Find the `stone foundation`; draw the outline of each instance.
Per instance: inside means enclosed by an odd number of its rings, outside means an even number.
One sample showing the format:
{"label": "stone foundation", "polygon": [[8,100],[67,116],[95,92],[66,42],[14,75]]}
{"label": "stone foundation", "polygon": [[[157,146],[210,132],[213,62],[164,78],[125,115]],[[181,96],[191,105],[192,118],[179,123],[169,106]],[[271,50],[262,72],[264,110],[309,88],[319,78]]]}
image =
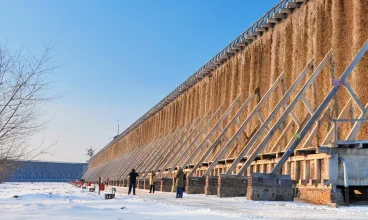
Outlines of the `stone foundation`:
{"label": "stone foundation", "polygon": [[161,191],[164,192],[172,192],[172,188],[174,183],[173,180],[173,178],[162,178],[161,181]]}
{"label": "stone foundation", "polygon": [[218,197],[233,197],[246,196],[247,189],[248,177],[244,176],[239,176],[228,174],[220,174],[220,176],[218,179],[218,186],[217,193]]}
{"label": "stone foundation", "polygon": [[161,191],[161,179],[157,179],[156,183],[155,184],[155,191]]}
{"label": "stone foundation", "polygon": [[293,201],[293,194],[292,181],[289,175],[272,174],[258,173],[252,173],[248,178],[247,199],[251,200],[274,201]]}
{"label": "stone foundation", "polygon": [[207,177],[206,178],[206,182],[204,190],[204,194],[209,195],[217,195],[218,187],[218,176],[209,176]]}
{"label": "stone foundation", "polygon": [[206,184],[206,177],[188,177],[186,181],[185,188],[186,193],[189,194],[203,194],[204,192],[204,188]]}
{"label": "stone foundation", "polygon": [[149,179],[145,179],[144,182],[144,189],[149,190],[150,186],[149,183]]}
{"label": "stone foundation", "polygon": [[139,179],[137,182],[137,188],[140,189],[144,189],[144,179]]}
{"label": "stone foundation", "polygon": [[342,190],[335,187],[327,186],[323,185],[323,186],[319,185],[321,186],[298,186],[298,196],[299,198],[308,202],[319,204],[322,204],[332,206],[344,205],[344,199],[343,195]]}

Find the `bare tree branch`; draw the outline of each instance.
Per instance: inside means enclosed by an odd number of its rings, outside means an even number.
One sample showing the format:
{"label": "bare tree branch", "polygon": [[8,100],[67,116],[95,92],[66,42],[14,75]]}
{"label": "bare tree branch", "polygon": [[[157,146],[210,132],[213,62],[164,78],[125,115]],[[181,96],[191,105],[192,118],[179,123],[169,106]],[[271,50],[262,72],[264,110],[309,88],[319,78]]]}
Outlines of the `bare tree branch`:
{"label": "bare tree branch", "polygon": [[52,56],[52,52],[54,45],[50,42],[39,57],[30,52],[25,53],[22,47],[13,53],[8,49],[6,44],[0,44],[0,183],[6,179],[10,175],[13,170],[24,162],[35,158],[40,155],[46,153],[55,143],[50,146],[42,148],[42,143],[38,146],[31,146],[29,143],[32,136],[36,133],[44,129],[47,122],[41,120],[44,112],[40,110],[42,104],[55,98],[45,95],[45,90],[49,87],[50,83],[47,79],[47,75],[54,70],[57,66],[49,66]]}

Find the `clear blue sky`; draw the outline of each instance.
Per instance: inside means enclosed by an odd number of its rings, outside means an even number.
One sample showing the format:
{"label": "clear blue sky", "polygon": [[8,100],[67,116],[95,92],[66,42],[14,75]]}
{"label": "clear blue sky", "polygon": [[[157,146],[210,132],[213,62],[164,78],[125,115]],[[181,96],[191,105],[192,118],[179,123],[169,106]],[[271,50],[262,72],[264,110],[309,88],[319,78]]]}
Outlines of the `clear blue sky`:
{"label": "clear blue sky", "polygon": [[38,144],[39,140],[45,138],[45,146],[58,139],[58,144],[53,147],[53,155],[45,155],[38,159],[48,160],[84,162],[87,158],[85,150],[90,146],[99,151],[117,134],[117,120],[120,120],[120,131],[125,129],[193,73],[279,1],[271,0],[264,1],[252,0],[185,0],[148,0],[114,1],[38,0],[32,1],[0,0],[0,42],[6,42],[12,50],[23,46],[33,52],[39,52],[48,41],[58,42],[54,52],[53,62],[61,66],[49,77],[55,82],[50,90],[50,94],[66,94],[46,106],[47,114],[44,119],[52,119],[48,128],[33,140],[34,144]]}

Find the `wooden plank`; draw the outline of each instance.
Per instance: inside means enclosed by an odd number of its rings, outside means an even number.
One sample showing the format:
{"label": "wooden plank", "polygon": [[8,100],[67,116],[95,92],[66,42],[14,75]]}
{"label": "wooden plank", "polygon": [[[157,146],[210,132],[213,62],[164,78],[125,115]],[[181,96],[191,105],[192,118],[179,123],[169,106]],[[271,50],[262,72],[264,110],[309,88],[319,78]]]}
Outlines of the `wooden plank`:
{"label": "wooden plank", "polygon": [[274,18],[267,18],[266,22],[267,20],[267,23],[274,24],[278,23],[280,21],[278,19]]}
{"label": "wooden plank", "polygon": [[273,15],[273,18],[281,19],[286,17],[285,14],[279,13],[273,13],[272,17]]}
{"label": "wooden plank", "polygon": [[292,9],[297,8],[301,7],[299,6],[301,5],[296,2],[287,2],[286,5],[286,7]]}
{"label": "wooden plank", "polygon": [[258,27],[254,30],[257,32],[265,32],[266,30],[266,29],[262,27]]}
{"label": "wooden plank", "polygon": [[289,8],[280,8],[279,11],[279,13],[286,14],[291,14],[292,12],[293,11]]}
{"label": "wooden plank", "polygon": [[273,27],[272,23],[263,22],[260,26],[260,27],[267,28],[272,28]]}

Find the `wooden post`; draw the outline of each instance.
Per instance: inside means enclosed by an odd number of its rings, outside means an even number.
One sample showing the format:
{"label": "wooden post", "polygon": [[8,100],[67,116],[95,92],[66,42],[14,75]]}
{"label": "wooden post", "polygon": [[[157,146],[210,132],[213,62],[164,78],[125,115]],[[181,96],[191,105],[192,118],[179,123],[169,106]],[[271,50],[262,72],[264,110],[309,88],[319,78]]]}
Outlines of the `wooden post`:
{"label": "wooden post", "polygon": [[287,175],[291,175],[291,162],[288,161],[286,164],[285,173]]}
{"label": "wooden post", "polygon": [[294,164],[294,174],[295,180],[299,180],[300,178],[300,161],[295,161]]}
{"label": "wooden post", "polygon": [[320,182],[321,178],[321,160],[319,159],[315,159],[314,162],[315,174],[314,179],[318,181],[316,182]]}
{"label": "wooden post", "polygon": [[304,160],[303,179],[304,180],[307,182],[309,182],[310,176],[310,160]]}

